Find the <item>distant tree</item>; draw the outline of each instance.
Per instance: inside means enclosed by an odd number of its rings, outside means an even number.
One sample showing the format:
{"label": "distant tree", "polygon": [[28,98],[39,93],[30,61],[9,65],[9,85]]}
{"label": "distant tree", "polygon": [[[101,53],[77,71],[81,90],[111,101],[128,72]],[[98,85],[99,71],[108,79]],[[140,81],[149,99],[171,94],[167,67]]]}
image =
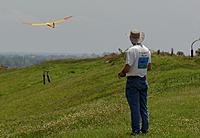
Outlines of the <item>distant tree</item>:
{"label": "distant tree", "polygon": [[157,50],[157,55],[160,55],[160,50],[161,49]]}
{"label": "distant tree", "polygon": [[196,56],[200,56],[200,49],[199,47],[196,51]]}
{"label": "distant tree", "polygon": [[174,54],[174,50],[175,49],[171,48],[171,56]]}
{"label": "distant tree", "polygon": [[166,56],[172,55],[168,52],[163,51],[159,53],[161,54],[159,55]]}
{"label": "distant tree", "polygon": [[177,54],[179,56],[184,56],[184,52],[180,51],[178,51]]}

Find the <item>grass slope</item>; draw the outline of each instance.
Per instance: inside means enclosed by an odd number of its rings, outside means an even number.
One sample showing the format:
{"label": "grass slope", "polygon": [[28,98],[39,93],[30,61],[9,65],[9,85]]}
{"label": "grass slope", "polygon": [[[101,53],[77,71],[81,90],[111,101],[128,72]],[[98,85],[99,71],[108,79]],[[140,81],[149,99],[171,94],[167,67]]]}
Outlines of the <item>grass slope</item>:
{"label": "grass slope", "polygon": [[[102,58],[96,59],[74,60],[49,61],[43,64],[21,69],[14,69],[0,72],[0,137],[92,137],[103,137],[130,137],[128,133],[131,131],[130,126],[130,112],[126,100],[124,92],[125,86],[125,79],[118,79],[117,74],[124,64],[123,58],[116,59],[111,63],[106,63]],[[149,95],[150,133],[139,137],[163,137],[161,138],[176,137],[191,138],[200,137],[200,90],[199,86],[200,80],[200,58],[191,59],[188,57],[154,56],[152,60],[153,62],[153,70],[149,73],[148,78],[150,87],[149,90]],[[42,85],[42,74],[45,69],[49,69],[52,82],[46,85]]]}

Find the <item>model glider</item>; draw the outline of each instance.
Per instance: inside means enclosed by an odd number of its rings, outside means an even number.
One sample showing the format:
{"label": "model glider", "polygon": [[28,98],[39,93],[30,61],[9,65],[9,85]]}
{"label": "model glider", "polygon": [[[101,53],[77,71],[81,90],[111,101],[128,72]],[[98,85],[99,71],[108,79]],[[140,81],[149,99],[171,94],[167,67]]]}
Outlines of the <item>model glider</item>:
{"label": "model glider", "polygon": [[56,23],[59,23],[64,22],[73,17],[74,16],[68,16],[62,19],[57,20],[50,22],[34,23],[25,23],[33,26],[47,26],[51,28],[55,28],[56,27]]}

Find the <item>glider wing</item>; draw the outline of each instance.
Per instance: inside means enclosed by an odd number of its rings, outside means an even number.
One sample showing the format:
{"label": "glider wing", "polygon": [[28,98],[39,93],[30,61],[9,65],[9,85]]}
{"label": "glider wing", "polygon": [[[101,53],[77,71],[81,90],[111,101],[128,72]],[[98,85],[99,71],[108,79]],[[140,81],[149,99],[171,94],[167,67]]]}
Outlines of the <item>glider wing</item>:
{"label": "glider wing", "polygon": [[54,21],[52,22],[57,23],[63,22],[73,17],[74,16],[70,16],[66,17],[62,19]]}
{"label": "glider wing", "polygon": [[47,23],[31,23],[32,26],[40,26],[47,25]]}

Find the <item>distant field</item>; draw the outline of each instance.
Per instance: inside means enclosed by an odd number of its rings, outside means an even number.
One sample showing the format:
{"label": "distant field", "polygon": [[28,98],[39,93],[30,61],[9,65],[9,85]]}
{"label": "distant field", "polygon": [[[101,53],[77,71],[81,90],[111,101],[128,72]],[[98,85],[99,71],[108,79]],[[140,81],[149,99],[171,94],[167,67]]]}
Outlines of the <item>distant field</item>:
{"label": "distant field", "polygon": [[[131,131],[130,124],[130,113],[124,92],[126,79],[118,79],[117,74],[123,66],[124,60],[121,56],[110,63],[106,63],[102,58],[78,60],[64,60],[52,61],[22,69],[13,69],[0,71],[0,137],[69,137],[80,138],[84,137],[99,138],[131,137],[128,135]],[[150,131],[147,135],[137,136],[140,137],[165,138],[200,138],[200,62],[200,58],[196,57],[192,59],[188,57],[166,56],[161,56],[153,55],[153,70],[148,74],[149,88],[149,101],[148,101],[150,117]],[[49,70],[52,83],[48,83],[43,86],[42,79],[43,70]]]}

